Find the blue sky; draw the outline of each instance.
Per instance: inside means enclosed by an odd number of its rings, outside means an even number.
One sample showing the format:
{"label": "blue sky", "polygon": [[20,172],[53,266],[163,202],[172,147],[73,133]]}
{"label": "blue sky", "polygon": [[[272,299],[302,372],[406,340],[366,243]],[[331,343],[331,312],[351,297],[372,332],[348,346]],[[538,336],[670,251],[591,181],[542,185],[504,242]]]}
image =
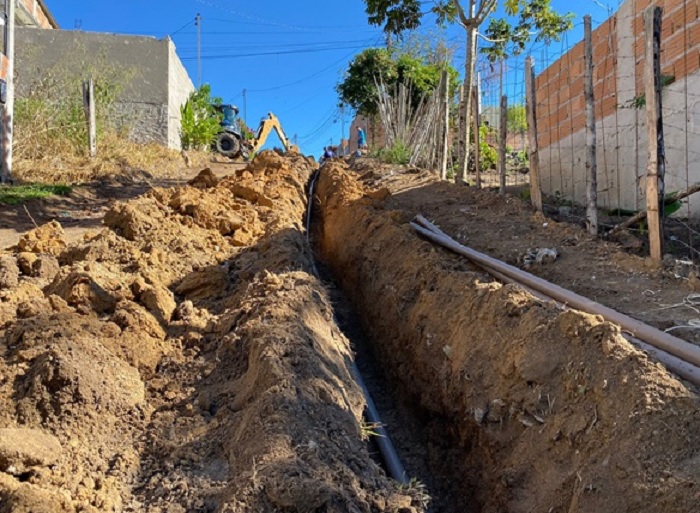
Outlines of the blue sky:
{"label": "blue sky", "polygon": [[[196,87],[198,81],[197,50],[197,34],[194,20],[197,13],[201,13],[201,82],[210,83],[214,94],[239,106],[249,125],[255,129],[261,117],[272,111],[279,117],[289,138],[296,136],[303,152],[319,155],[325,145],[338,142],[343,134],[343,121],[334,88],[351,58],[365,48],[382,45],[383,39],[381,29],[368,25],[363,0],[293,2],[276,0],[240,1],[222,0],[124,0],[118,2],[94,0],[44,0],[62,29],[148,35],[160,38],[170,35]],[[571,45],[581,39],[581,15],[592,14],[595,26],[607,17],[607,7],[610,3],[616,8],[619,0],[552,0],[556,9],[577,12],[577,28],[567,37]],[[463,60],[463,30],[453,26],[445,35],[459,48],[455,53],[455,65],[459,69]],[[351,121],[351,112],[344,115],[346,135]],[[553,54],[562,48],[557,44]]]}

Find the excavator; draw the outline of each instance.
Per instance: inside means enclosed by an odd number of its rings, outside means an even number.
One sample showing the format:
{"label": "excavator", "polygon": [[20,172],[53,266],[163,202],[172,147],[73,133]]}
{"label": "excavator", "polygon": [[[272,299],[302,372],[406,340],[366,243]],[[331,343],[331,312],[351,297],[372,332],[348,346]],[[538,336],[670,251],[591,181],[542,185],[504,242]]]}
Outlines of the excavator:
{"label": "excavator", "polygon": [[214,108],[222,114],[221,128],[213,144],[215,150],[219,153],[230,158],[241,156],[246,160],[263,146],[270,133],[275,130],[286,152],[298,152],[299,148],[287,138],[277,117],[272,113],[268,113],[267,117],[262,119],[257,131],[252,139],[247,139],[243,136],[238,116],[239,109],[233,105],[227,104],[223,105],[214,105]]}

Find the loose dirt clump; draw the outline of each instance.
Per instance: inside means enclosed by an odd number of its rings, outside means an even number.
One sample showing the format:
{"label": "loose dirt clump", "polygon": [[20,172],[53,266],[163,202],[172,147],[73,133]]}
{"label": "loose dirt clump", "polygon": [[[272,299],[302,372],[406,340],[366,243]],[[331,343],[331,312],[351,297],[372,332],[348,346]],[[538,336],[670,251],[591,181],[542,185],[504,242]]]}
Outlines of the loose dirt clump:
{"label": "loose dirt clump", "polygon": [[[395,173],[384,180],[373,179],[375,187],[387,186],[393,196],[366,194],[355,173],[340,163],[332,163],[322,168],[317,191],[322,219],[320,251],[361,314],[381,360],[405,398],[427,416],[445,419],[443,435],[465,450],[458,460],[449,463],[462,470],[457,478],[462,495],[453,502],[472,511],[495,512],[557,511],[566,512],[682,512],[696,510],[698,498],[697,448],[700,438],[699,394],[622,338],[619,329],[597,317],[577,312],[563,312],[512,285],[503,286],[469,264],[420,239],[407,224],[414,215],[450,198],[452,193],[433,195],[434,181],[419,172]],[[472,210],[471,197],[486,199],[486,195],[467,192],[458,208]],[[401,202],[400,194],[411,194],[411,201]],[[427,190],[413,189],[419,180]]]}
{"label": "loose dirt clump", "polygon": [[[60,225],[43,226],[0,260],[5,279],[0,298],[0,512],[172,512],[184,511],[243,512],[423,512],[420,500],[388,479],[367,452],[362,421],[364,398],[349,369],[352,356],[347,340],[335,324],[332,306],[320,281],[313,274],[311,257],[302,226],[306,203],[305,187],[313,168],[313,160],[264,152],[246,169],[202,187],[156,188],[135,199],[112,204],[104,218],[105,229],[88,233],[78,243],[62,244]],[[11,442],[19,436],[36,441],[28,448]]]}

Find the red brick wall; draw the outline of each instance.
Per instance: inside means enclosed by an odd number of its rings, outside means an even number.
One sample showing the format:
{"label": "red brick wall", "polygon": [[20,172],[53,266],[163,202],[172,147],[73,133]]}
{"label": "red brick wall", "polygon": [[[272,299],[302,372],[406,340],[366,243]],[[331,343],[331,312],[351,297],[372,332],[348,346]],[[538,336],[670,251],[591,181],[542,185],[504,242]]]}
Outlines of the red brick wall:
{"label": "red brick wall", "polygon": [[[663,8],[662,23],[662,74],[675,76],[676,81],[700,70],[700,0],[626,0],[633,3],[634,18],[633,22],[636,95],[644,92],[645,41],[644,36],[644,10],[653,3]],[[583,93],[583,42],[581,42],[536,77],[536,91],[538,114],[538,142],[541,147],[546,147],[571,134],[583,129],[585,125],[585,107]],[[618,15],[614,15],[593,31],[594,90],[596,105],[596,119],[600,119],[613,113],[618,108],[616,67],[618,58],[617,37]]]}

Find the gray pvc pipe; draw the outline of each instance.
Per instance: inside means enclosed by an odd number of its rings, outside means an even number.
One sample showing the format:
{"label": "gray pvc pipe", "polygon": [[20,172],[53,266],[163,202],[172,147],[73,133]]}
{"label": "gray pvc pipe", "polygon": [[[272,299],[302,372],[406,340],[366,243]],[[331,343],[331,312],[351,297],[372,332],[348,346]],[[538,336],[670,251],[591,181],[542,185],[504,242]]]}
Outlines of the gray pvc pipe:
{"label": "gray pvc pipe", "polygon": [[[684,379],[696,385],[700,385],[700,368],[696,366],[644,342],[641,340],[623,332],[622,335],[627,340],[641,349],[651,354],[669,370]],[[542,293],[532,289],[526,286],[514,279],[486,266],[478,265],[483,269],[490,274],[504,283],[515,284],[521,287],[535,297],[545,301],[549,301],[555,303],[557,307],[563,310],[568,309],[567,306]],[[438,230],[439,233],[445,233]]]}
{"label": "gray pvc pipe", "polygon": [[534,290],[542,293],[568,306],[596,315],[600,315],[647,343],[693,365],[700,365],[700,347],[696,346],[614,310],[510,265],[469,248],[462,245],[442,233],[438,233],[432,230],[434,225],[421,216],[418,219],[423,226],[416,223],[411,223],[412,227],[427,238],[455,252],[465,256],[477,263],[499,272]]}
{"label": "gray pvc pipe", "polygon": [[[382,423],[379,413],[363,380],[360,372],[354,360],[350,360],[351,371],[363,394],[366,404],[365,415],[369,423],[373,424],[373,428],[377,434],[375,440],[390,477],[401,484],[409,484],[409,479],[386,429]],[[306,239],[309,241],[312,215],[314,188],[320,172],[320,167],[310,182],[306,221]],[[312,260],[312,265],[316,274],[318,274],[315,264]]]}

